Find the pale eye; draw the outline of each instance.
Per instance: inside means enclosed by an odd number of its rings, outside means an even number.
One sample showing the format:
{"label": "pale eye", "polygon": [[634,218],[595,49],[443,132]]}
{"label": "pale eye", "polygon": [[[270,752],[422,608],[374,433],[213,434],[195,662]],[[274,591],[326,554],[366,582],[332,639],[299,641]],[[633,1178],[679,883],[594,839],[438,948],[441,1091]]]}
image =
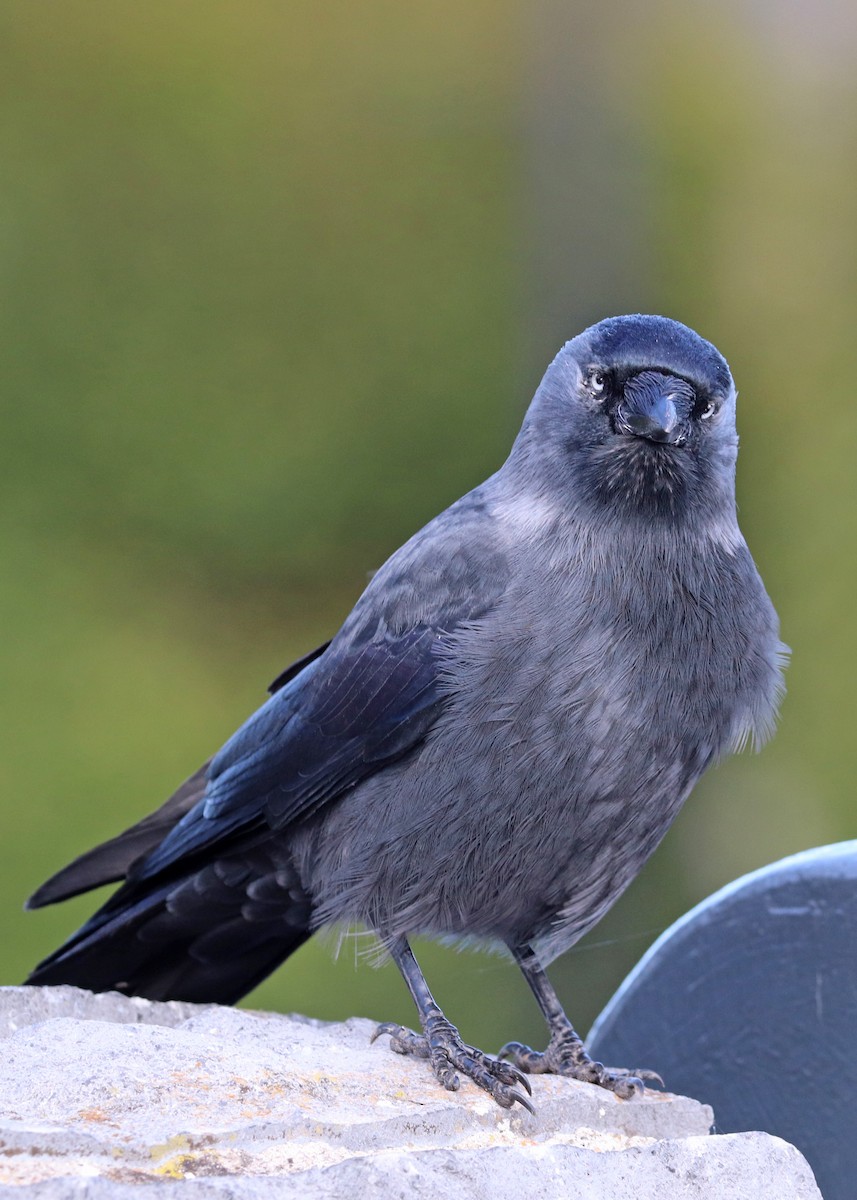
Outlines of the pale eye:
{"label": "pale eye", "polygon": [[606,386],[606,378],[604,373],[596,368],[591,368],[587,373],[586,381],[588,389],[593,396],[599,397],[604,393]]}
{"label": "pale eye", "polygon": [[713,401],[708,401],[700,413],[700,420],[708,420],[717,412],[717,404]]}

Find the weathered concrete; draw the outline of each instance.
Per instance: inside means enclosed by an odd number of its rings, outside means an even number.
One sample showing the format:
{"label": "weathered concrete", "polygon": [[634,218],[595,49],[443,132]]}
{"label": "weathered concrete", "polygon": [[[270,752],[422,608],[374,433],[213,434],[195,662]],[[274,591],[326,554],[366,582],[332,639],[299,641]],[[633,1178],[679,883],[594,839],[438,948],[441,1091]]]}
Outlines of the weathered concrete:
{"label": "weathered concrete", "polygon": [[383,1043],[369,1044],[372,1023],[359,1019],[333,1026],[293,1017],[187,1004],[155,1004],[114,995],[94,996],[73,988],[0,990],[0,1193],[20,1198],[95,1200],[144,1194],[156,1200],[190,1187],[189,1200],[271,1197],[376,1197],[465,1195],[494,1200],[579,1196],[587,1200],[633,1192],[636,1200],[818,1198],[808,1165],[792,1147],[763,1133],[710,1137],[711,1110],[692,1100],[652,1093],[628,1103],[589,1085],[545,1076],[532,1080],[537,1114],[504,1111],[466,1080],[457,1094],[435,1085],[425,1063],[392,1055]]}

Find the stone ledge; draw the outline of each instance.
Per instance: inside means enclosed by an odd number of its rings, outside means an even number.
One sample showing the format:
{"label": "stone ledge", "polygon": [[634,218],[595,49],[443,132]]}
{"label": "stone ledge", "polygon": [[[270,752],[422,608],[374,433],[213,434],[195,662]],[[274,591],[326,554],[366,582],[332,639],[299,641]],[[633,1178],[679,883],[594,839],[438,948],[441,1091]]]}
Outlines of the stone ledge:
{"label": "stone ledge", "polygon": [[0,1193],[20,1198],[95,1200],[144,1194],[154,1200],[174,1194],[179,1181],[196,1198],[339,1197],[351,1189],[362,1197],[462,1195],[495,1200],[568,1196],[615,1197],[618,1188],[632,1189],[636,1200],[687,1198],[721,1200],[814,1199],[820,1197],[807,1164],[793,1147],[763,1133],[710,1136],[711,1110],[693,1100],[653,1092],[628,1103],[587,1084],[545,1076],[533,1079],[535,1117],[522,1110],[505,1112],[466,1080],[458,1093],[448,1093],[433,1081],[424,1063],[391,1054],[383,1043],[368,1044],[373,1023],[356,1018],[337,1026],[295,1017],[208,1006],[156,1003],[65,988],[0,988]]}

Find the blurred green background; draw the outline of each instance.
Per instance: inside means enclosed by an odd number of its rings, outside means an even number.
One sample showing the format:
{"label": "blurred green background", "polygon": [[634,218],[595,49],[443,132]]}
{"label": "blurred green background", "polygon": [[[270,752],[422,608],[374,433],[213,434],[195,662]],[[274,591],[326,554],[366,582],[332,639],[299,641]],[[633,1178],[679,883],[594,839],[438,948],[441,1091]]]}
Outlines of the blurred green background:
{"label": "blurred green background", "polygon": [[[645,873],[596,930],[552,970],[575,1022],[584,1029],[658,932],[723,882],[792,851],[854,836],[854,552],[857,517],[857,98],[854,18],[844,5],[594,2],[351,3],[86,0],[9,0],[0,10],[0,335],[2,342],[2,689],[2,982],[16,982],[93,908],[92,897],[25,916],[22,899],[67,859],[152,809],[254,709],[280,668],[331,634],[373,570],[413,530],[501,463],[545,364],[567,337],[613,311],[660,311],[693,325],[727,354],[740,388],[740,518],[794,651],[780,733],[761,755],[745,754],[708,775]],[[411,1020],[410,1004],[394,969],[372,970],[347,942],[336,961],[324,939],[309,944],[247,1002],[317,1015]],[[511,1037],[542,1041],[541,1021],[514,970],[498,959],[426,946],[421,956],[432,986],[466,1036],[489,1049]]]}

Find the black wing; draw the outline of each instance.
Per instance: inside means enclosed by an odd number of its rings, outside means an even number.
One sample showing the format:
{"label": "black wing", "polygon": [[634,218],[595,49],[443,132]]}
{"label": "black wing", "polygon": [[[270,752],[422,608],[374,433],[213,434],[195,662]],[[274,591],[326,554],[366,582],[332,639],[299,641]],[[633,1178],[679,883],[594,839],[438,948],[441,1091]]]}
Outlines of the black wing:
{"label": "black wing", "polygon": [[381,568],[332,643],[282,674],[273,686],[277,691],[211,761],[205,774],[121,839],[114,855],[96,851],[36,894],[41,902],[106,881],[123,871],[127,881],[79,931],[35,969],[28,983],[71,983],[96,990],[115,988],[158,999],[177,998],[232,1003],[310,936],[313,906],[291,861],[286,825],[305,820],[379,770],[416,750],[430,733],[449,697],[448,644],[458,626],[480,620],[505,590],[510,571],[506,550],[493,535],[493,518],[482,489],[476,489],[423,529]]}
{"label": "black wing", "polygon": [[275,831],[306,817],[382,767],[406,754],[421,742],[433,724],[445,698],[438,679],[441,666],[438,651],[444,640],[443,632],[422,625],[399,636],[348,642],[340,649],[336,642],[266,702],[211,761],[206,794],[147,857],[135,864],[128,879],[134,882],[150,879],[179,864],[265,826]]}
{"label": "black wing", "polygon": [[[125,882],[89,921],[32,972],[28,983],[72,983],[95,990],[120,989],[159,999],[176,998],[234,1003],[309,936],[308,900],[290,869],[287,848],[277,846],[276,830],[306,816],[384,766],[414,749],[428,733],[445,698],[438,681],[441,632],[423,627],[397,637],[351,643],[338,650],[336,643],[283,686],[233,737],[210,763],[205,793],[149,854],[130,865]],[[267,907],[259,890],[274,885],[284,894]],[[270,906],[274,921],[262,920]]]}

